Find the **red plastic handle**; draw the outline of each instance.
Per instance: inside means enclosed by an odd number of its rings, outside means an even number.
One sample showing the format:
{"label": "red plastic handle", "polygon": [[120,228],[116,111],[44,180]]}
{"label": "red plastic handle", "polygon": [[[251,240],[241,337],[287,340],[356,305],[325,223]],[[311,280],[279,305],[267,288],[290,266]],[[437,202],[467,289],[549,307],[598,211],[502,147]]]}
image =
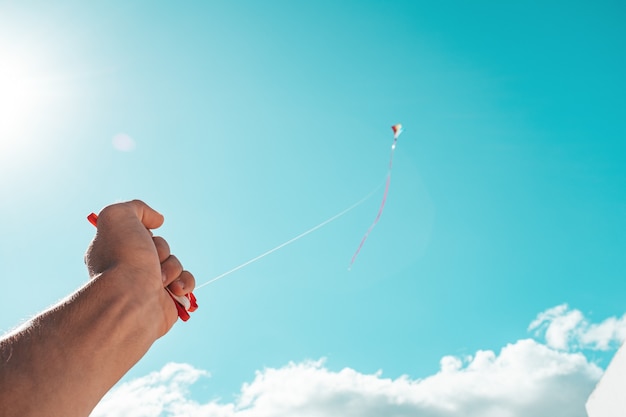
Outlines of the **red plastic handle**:
{"label": "red plastic handle", "polygon": [[[185,321],[189,320],[190,316],[189,312],[194,312],[198,307],[196,299],[193,293],[189,293],[182,296],[178,296],[174,294],[168,289],[166,288],[168,293],[174,302],[178,312],[178,316],[181,320]],[[97,228],[97,222],[98,216],[94,213],[90,213],[87,217],[88,221]]]}

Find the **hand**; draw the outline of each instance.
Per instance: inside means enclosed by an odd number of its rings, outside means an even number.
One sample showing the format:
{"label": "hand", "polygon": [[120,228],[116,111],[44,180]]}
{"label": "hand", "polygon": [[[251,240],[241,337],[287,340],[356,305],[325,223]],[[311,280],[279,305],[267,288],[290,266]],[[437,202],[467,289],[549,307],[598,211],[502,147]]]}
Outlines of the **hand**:
{"label": "hand", "polygon": [[166,285],[175,295],[182,295],[192,292],[195,282],[193,275],[184,270],[179,260],[171,254],[168,243],[162,237],[153,237],[150,229],[156,229],[163,224],[163,216],[141,201],[136,200],[128,202],[111,205],[103,209],[98,218],[98,231],[88,250],[85,258],[91,279],[105,278],[117,282],[120,291],[132,291],[138,303],[147,304],[149,314],[159,316],[163,318],[159,336],[165,334],[176,321],[176,309],[172,300],[163,289]]}

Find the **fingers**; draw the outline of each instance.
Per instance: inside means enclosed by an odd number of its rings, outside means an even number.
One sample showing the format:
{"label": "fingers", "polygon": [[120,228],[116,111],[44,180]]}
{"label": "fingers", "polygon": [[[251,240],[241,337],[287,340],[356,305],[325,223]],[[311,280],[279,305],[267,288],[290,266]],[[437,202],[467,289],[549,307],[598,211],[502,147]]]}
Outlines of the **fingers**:
{"label": "fingers", "polygon": [[171,255],[161,263],[161,267],[163,282],[166,286],[172,283],[176,279],[178,278],[183,271],[182,265],[176,256]]}
{"label": "fingers", "polygon": [[153,240],[161,265],[161,269],[163,284],[169,288],[175,295],[183,295],[192,292],[195,287],[195,279],[191,273],[184,270],[182,264],[176,256],[171,254],[169,244],[165,239],[159,236],[153,236]]}
{"label": "fingers", "polygon": [[157,251],[158,258],[160,263],[163,263],[170,255],[170,249],[169,245],[165,239],[159,236],[155,236],[153,239],[154,244]]}
{"label": "fingers", "polygon": [[183,270],[179,276],[174,279],[168,286],[168,287],[174,294],[179,295],[184,295],[192,292],[195,287],[195,279],[193,275],[189,271]]}
{"label": "fingers", "polygon": [[177,295],[183,295],[192,292],[195,286],[195,280],[193,276],[190,272],[184,270],[182,264],[176,256],[170,254],[169,246],[164,238],[158,237],[153,238],[161,264],[161,268],[162,278],[164,286],[168,286],[171,291]]}

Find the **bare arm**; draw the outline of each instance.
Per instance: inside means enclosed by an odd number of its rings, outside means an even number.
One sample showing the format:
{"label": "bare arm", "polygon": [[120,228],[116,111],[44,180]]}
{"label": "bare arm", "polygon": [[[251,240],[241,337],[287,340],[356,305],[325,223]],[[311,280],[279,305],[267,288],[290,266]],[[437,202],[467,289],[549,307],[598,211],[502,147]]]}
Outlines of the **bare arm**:
{"label": "bare arm", "polygon": [[58,305],[39,315],[14,332],[0,339],[0,408],[4,417],[57,416],[87,416],[104,395],[147,351],[154,341],[166,333],[178,319],[176,309],[164,286],[181,295],[193,291],[194,279],[170,253],[167,243],[161,238],[152,236],[148,229],[158,228],[163,222],[162,216],[141,202],[135,201],[106,207],[100,214],[97,233],[85,257],[92,280]]}

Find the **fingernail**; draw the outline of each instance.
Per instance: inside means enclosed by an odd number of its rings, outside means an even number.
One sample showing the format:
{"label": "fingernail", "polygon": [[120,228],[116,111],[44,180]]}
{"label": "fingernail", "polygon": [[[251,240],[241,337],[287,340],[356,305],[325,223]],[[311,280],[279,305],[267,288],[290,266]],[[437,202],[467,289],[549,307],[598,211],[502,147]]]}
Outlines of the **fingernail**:
{"label": "fingernail", "polygon": [[167,279],[167,277],[165,271],[162,270],[161,272],[162,274],[162,282],[165,283]]}

